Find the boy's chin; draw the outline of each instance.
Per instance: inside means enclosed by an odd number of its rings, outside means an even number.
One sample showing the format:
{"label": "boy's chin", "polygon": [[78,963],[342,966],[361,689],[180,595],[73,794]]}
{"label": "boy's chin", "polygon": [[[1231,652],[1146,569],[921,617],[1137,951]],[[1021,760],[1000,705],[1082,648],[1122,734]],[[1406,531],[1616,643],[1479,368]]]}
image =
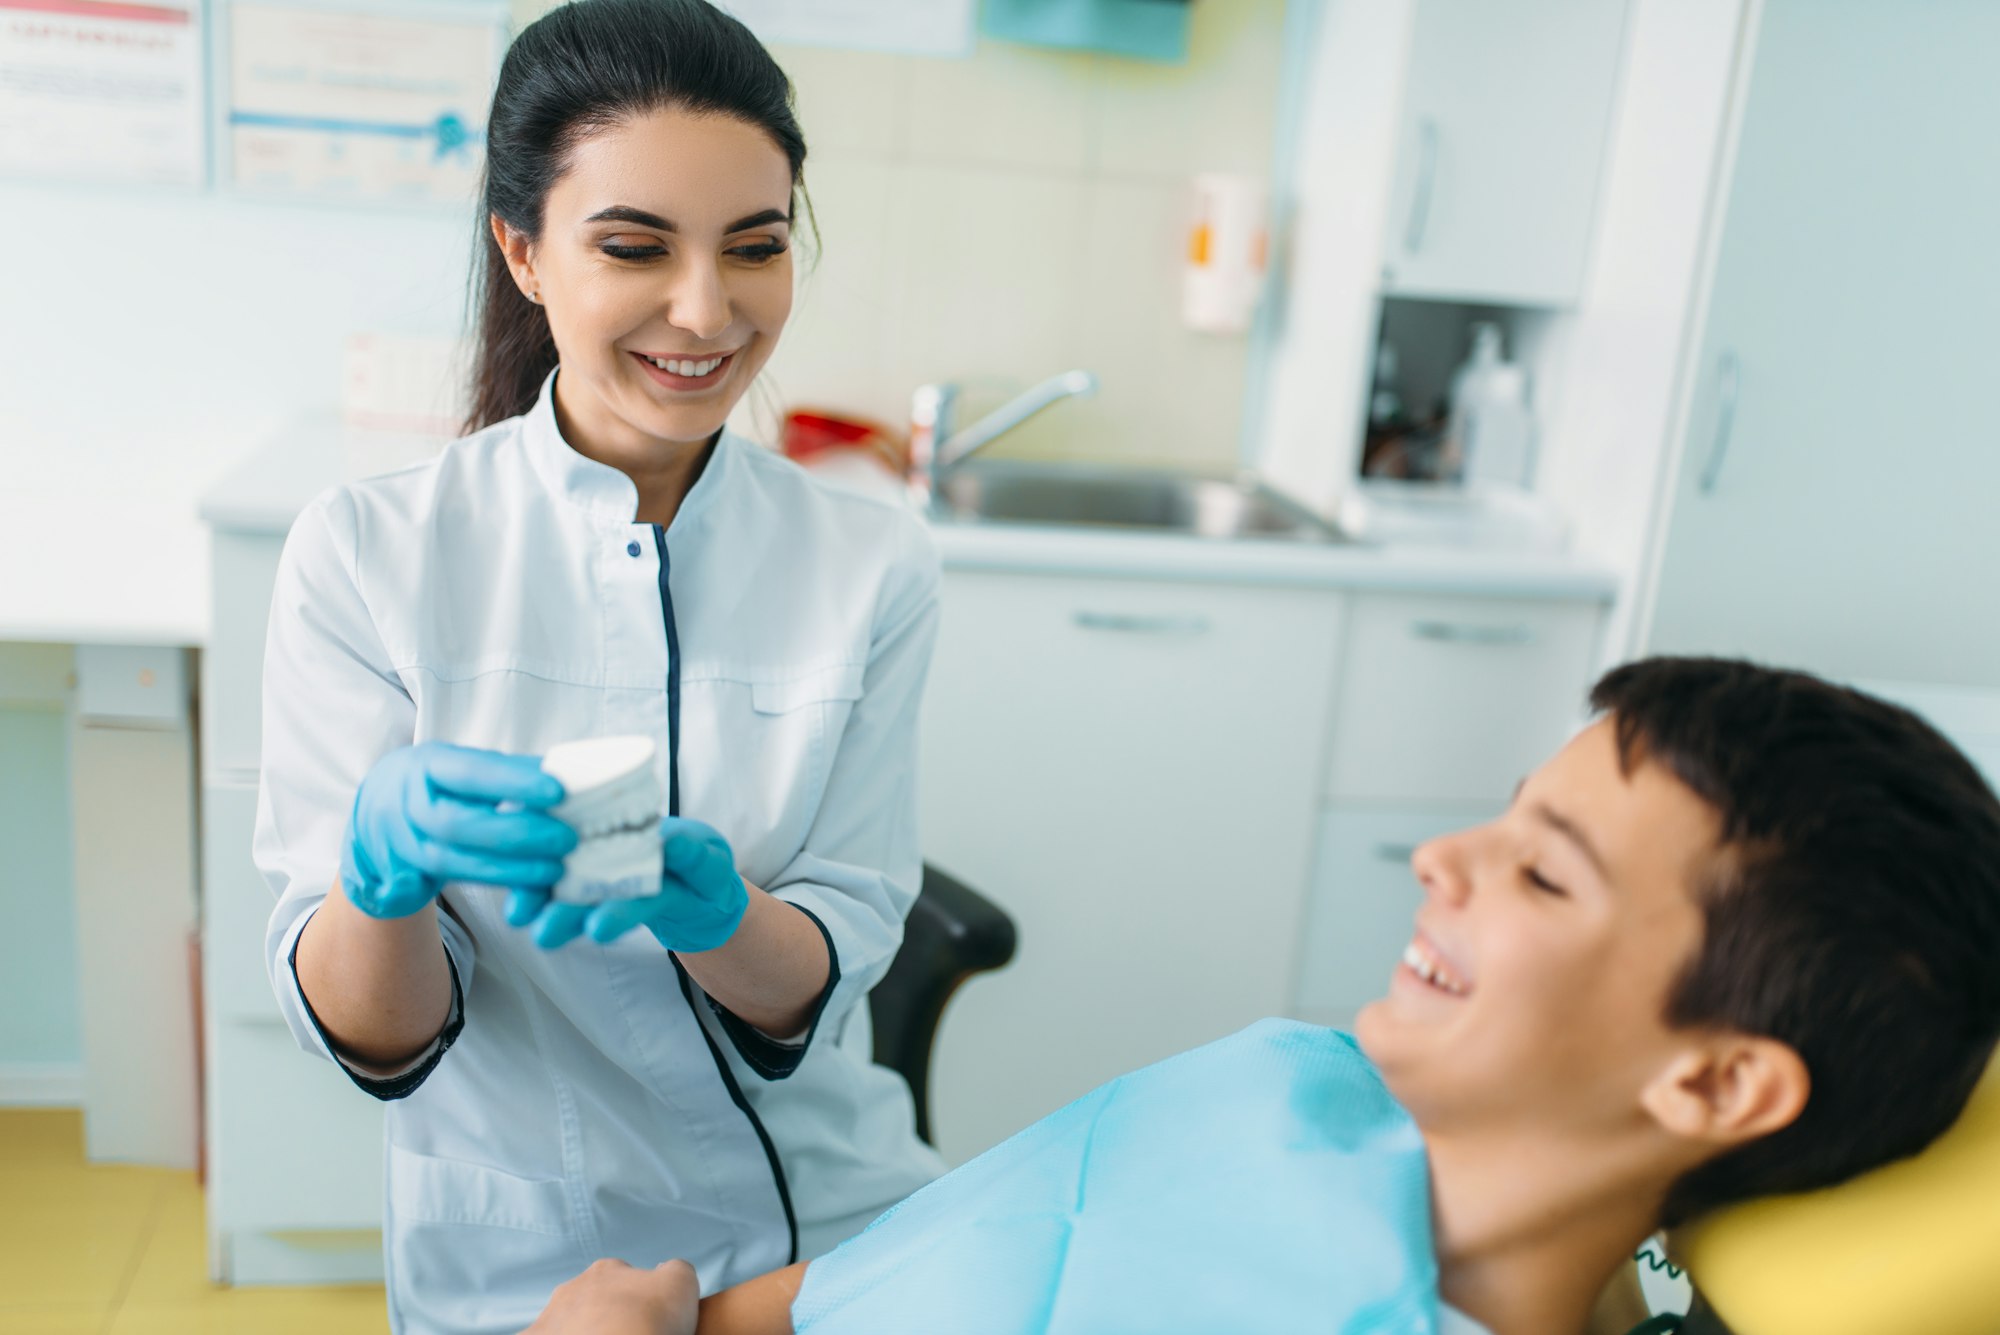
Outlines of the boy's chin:
{"label": "boy's chin", "polygon": [[1385,996],[1370,1002],[1357,1013],[1353,1028],[1354,1037],[1365,1055],[1379,1067],[1385,1055],[1394,1052],[1396,1031],[1402,1027],[1392,1013],[1393,1000]]}

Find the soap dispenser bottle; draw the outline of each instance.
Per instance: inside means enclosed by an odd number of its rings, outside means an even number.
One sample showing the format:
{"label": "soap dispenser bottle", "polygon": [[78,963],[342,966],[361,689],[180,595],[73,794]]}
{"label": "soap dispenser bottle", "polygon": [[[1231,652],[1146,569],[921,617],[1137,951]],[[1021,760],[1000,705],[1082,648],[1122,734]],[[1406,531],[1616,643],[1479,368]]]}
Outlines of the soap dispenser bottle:
{"label": "soap dispenser bottle", "polygon": [[1456,473],[1464,484],[1525,487],[1530,479],[1534,442],[1534,422],[1528,403],[1528,386],[1524,368],[1504,360],[1501,328],[1497,323],[1479,322],[1472,326],[1473,345],[1470,356],[1454,375],[1451,386],[1447,455],[1456,462]]}

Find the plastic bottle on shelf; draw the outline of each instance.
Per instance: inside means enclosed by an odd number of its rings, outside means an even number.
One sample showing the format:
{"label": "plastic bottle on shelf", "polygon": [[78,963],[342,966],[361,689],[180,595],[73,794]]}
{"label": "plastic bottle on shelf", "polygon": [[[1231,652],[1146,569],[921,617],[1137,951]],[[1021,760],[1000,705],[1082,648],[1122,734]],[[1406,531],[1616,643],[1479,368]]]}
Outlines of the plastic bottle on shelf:
{"label": "plastic bottle on shelf", "polygon": [[1528,402],[1528,387],[1525,369],[1504,359],[1500,325],[1481,321],[1472,326],[1473,344],[1471,354],[1452,379],[1448,450],[1457,463],[1457,474],[1466,485],[1496,484],[1519,488],[1528,485],[1533,458],[1535,424]]}

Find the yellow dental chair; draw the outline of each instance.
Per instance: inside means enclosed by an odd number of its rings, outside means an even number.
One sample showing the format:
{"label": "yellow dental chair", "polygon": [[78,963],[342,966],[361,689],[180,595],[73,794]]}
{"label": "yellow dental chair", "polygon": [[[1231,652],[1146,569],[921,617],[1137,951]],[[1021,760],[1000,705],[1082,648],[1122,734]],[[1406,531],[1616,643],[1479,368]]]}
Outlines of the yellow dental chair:
{"label": "yellow dental chair", "polygon": [[2000,1335],[2000,1057],[1996,1059],[1956,1125],[1923,1153],[1825,1191],[1754,1201],[1719,1212],[1675,1234],[1670,1249],[1695,1289],[1694,1307],[1683,1320],[1660,1316],[1631,1328],[1632,1335],[1933,1335]]}

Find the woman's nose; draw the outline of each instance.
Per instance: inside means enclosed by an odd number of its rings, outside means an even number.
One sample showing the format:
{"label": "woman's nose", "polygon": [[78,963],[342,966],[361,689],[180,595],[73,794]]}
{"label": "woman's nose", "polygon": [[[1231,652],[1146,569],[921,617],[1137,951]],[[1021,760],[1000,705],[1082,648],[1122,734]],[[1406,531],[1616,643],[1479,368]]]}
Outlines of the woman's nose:
{"label": "woman's nose", "polygon": [[713,264],[690,264],[678,275],[669,296],[668,320],[704,343],[718,338],[728,329],[730,322],[730,303],[719,272]]}

